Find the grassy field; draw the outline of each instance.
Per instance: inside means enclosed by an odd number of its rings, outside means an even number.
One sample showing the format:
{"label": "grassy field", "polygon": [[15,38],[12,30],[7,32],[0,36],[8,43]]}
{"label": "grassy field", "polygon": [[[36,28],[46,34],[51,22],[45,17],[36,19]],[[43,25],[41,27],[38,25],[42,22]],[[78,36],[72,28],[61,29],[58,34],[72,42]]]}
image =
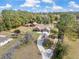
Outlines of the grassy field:
{"label": "grassy field", "polygon": [[65,37],[64,42],[64,43],[68,45],[68,54],[66,56],[65,55],[63,59],[79,59],[79,39],[75,41],[71,41],[67,39],[69,38]]}

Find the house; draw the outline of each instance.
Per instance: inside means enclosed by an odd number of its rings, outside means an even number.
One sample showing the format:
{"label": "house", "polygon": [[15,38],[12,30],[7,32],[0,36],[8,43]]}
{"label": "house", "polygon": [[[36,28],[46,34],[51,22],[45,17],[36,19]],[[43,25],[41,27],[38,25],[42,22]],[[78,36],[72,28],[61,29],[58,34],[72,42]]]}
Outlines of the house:
{"label": "house", "polygon": [[49,32],[50,30],[51,29],[47,27],[49,26],[42,24],[37,24],[33,29],[33,31],[41,31],[41,32],[45,31]]}
{"label": "house", "polygon": [[9,38],[4,35],[0,35],[0,47],[4,46],[6,44],[12,40],[14,39],[10,38]]}
{"label": "house", "polygon": [[23,25],[26,27],[33,27],[37,25],[37,23],[35,22],[31,23],[30,23]]}

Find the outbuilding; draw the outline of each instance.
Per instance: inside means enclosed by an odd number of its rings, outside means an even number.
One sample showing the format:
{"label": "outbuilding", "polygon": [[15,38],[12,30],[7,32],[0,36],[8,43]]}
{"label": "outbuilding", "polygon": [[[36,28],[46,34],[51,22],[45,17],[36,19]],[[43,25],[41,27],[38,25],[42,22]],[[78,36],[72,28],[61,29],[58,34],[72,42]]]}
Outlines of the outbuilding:
{"label": "outbuilding", "polygon": [[37,24],[33,29],[33,31],[38,31],[42,32],[45,31],[50,32],[50,28],[46,25],[42,24]]}

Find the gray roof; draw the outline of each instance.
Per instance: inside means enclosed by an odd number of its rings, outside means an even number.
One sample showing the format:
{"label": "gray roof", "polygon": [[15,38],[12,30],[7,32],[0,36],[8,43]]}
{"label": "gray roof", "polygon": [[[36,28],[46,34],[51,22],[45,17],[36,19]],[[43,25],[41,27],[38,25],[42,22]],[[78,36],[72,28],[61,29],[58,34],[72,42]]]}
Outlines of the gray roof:
{"label": "gray roof", "polygon": [[9,38],[6,37],[0,37],[0,43],[5,41]]}

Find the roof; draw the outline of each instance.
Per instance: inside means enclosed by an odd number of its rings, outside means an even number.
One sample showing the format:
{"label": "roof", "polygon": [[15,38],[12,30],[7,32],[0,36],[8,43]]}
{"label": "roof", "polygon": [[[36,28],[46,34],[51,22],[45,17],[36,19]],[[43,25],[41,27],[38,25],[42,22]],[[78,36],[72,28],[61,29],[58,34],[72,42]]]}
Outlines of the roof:
{"label": "roof", "polygon": [[5,41],[9,38],[4,37],[0,37],[0,43]]}
{"label": "roof", "polygon": [[1,35],[0,35],[0,43],[5,41],[9,39],[5,36]]}
{"label": "roof", "polygon": [[47,25],[41,24],[37,24],[34,28],[34,30],[39,31],[44,31],[49,32],[50,31],[50,27]]}
{"label": "roof", "polygon": [[42,24],[38,24],[34,27],[41,29],[43,29],[47,28],[47,26]]}

